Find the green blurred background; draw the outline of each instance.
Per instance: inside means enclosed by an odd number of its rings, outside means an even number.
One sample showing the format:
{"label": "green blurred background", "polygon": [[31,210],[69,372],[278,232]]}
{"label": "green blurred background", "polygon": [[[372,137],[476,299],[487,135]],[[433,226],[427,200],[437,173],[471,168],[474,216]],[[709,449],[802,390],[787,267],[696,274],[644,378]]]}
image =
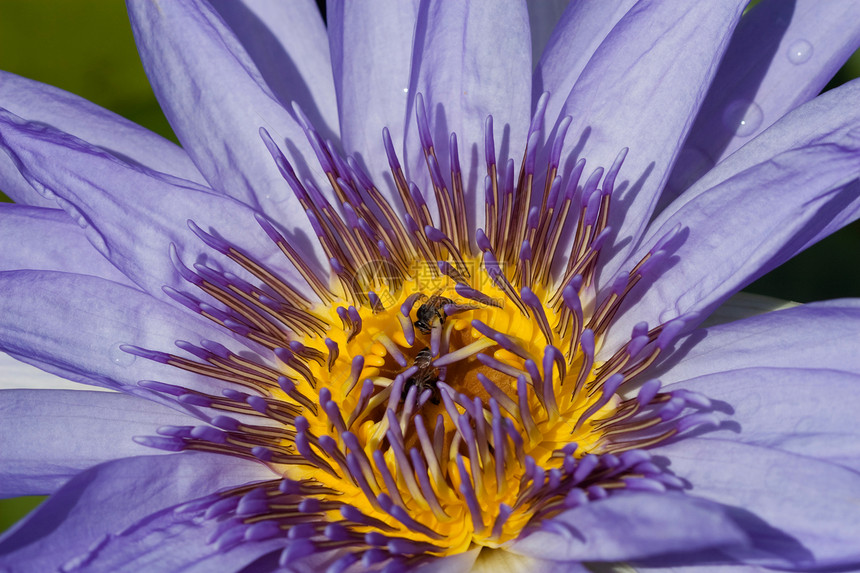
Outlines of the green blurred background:
{"label": "green blurred background", "polygon": [[[176,141],[155,100],[139,61],[123,3],[118,0],[0,0],[0,68],[65,89],[94,102]],[[750,286],[748,291],[801,302],[842,297],[860,297],[860,224],[856,223],[836,233]],[[0,501],[0,531],[7,528],[41,501],[41,496]],[[857,52],[828,88],[860,75],[860,52]]]}

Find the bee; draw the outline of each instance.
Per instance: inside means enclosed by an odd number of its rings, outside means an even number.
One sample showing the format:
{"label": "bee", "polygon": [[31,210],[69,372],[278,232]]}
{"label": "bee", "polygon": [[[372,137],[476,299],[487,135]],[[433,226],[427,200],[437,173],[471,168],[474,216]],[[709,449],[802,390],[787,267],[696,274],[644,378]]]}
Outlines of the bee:
{"label": "bee", "polygon": [[417,372],[405,381],[401,394],[401,402],[405,401],[407,395],[410,388],[414,386],[416,387],[417,396],[420,396],[424,391],[428,389],[432,391],[430,401],[437,406],[440,402],[439,390],[437,386],[438,379],[438,370],[432,366],[432,355],[430,349],[426,347],[417,353],[413,365],[418,368]]}
{"label": "bee", "polygon": [[431,296],[426,302],[419,307],[416,313],[417,320],[413,324],[424,334],[430,334],[434,322],[438,317],[440,324],[444,324],[446,317],[444,306],[449,304],[453,304],[453,301],[436,293]]}

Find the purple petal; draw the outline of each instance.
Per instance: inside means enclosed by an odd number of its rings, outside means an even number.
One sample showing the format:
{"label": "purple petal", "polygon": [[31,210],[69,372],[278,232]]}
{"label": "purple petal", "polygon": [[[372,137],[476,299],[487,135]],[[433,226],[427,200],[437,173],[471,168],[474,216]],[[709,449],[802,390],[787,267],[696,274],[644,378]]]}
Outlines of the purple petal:
{"label": "purple petal", "polygon": [[752,317],[744,320],[695,331],[677,343],[678,352],[646,373],[648,377],[657,377],[667,384],[716,373],[753,367],[832,369],[860,375],[860,353],[855,352],[860,346],[860,301],[853,299],[813,303]]}
{"label": "purple petal", "polygon": [[570,93],[560,95],[567,98],[559,114],[573,116],[567,137],[571,141],[585,140],[580,153],[591,165],[609,168],[622,148],[630,149],[621,171],[616,198],[627,206],[611,212],[609,225],[615,230],[620,245],[614,253],[604,252],[603,281],[614,277],[626,252],[635,244],[643,231],[668,176],[670,168],[705,94],[703,87],[710,83],[733,29],[747,2],[740,0],[721,0],[678,4],[661,2],[640,2],[619,21],[590,59]]}
{"label": "purple petal", "polygon": [[745,546],[748,538],[722,506],[703,499],[678,493],[652,494],[648,492],[613,496],[586,504],[565,512],[547,522],[552,524],[552,530],[541,530],[511,544],[509,548],[513,552],[545,559],[569,561],[573,560],[594,561],[639,559],[669,553],[692,552],[715,547]]}
{"label": "purple petal", "polygon": [[748,368],[717,373],[665,386],[662,391],[669,392],[679,389],[698,391],[717,404],[716,413],[722,422],[721,429],[708,433],[707,437],[713,437],[777,449],[822,460],[860,472],[860,425],[857,421],[857,414],[860,410],[860,375],[822,369],[802,368]]}
{"label": "purple petal", "polygon": [[297,102],[319,130],[337,137],[338,130],[337,109],[326,28],[316,4],[311,0],[299,0],[287,2],[276,0],[210,0],[211,4],[236,36],[260,72],[269,87],[284,107],[289,108],[292,102]]}
{"label": "purple petal", "polygon": [[[171,142],[111,112],[84,99],[54,87],[8,73],[0,71],[0,106],[23,118],[53,126],[107,150],[119,157],[128,158],[142,165],[154,170],[197,182],[204,182],[202,176],[183,150]],[[11,161],[3,154],[0,158],[0,189],[17,202],[47,207],[56,207],[54,203],[40,196],[19,173]]]}
{"label": "purple petal", "polygon": [[[734,559],[729,559],[722,555],[716,553],[711,557],[715,564],[702,564],[706,559],[712,555],[696,556],[700,558],[686,559],[682,556],[672,558],[647,560],[636,563],[636,570],[645,573],[765,573],[773,570],[768,568],[749,565],[740,565]],[[691,565],[688,563],[696,563]]]}
{"label": "purple petal", "polygon": [[[119,387],[116,383],[94,378],[87,374],[65,368],[53,363],[40,360],[13,352],[6,351],[1,353],[3,357],[2,364],[4,380],[0,384],[1,389],[45,389],[80,390],[85,389],[100,391],[113,391]],[[22,380],[17,377],[23,374],[26,378]],[[10,368],[6,363],[16,364]],[[40,374],[32,374],[34,369]],[[81,384],[93,387],[87,388]]]}
{"label": "purple petal", "polygon": [[853,103],[860,94],[860,82],[852,81],[827,92],[788,113],[746,145],[743,153],[735,153],[716,166],[663,212],[659,214],[659,219],[664,220],[675,212],[686,202],[725,181],[785,151],[802,148],[852,133],[860,119],[860,114]]}
{"label": "purple petal", "polygon": [[45,371],[44,365],[40,369],[9,354],[0,351],[0,390],[20,389],[37,390],[81,390],[86,388],[77,383]]}
{"label": "purple petal", "polygon": [[126,353],[120,347],[124,344],[170,352],[179,352],[174,345],[174,340],[193,340],[210,339],[229,344],[229,337],[205,320],[161,302],[139,291],[108,281],[89,276],[41,271],[0,272],[0,292],[4,293],[0,301],[0,350],[37,364],[44,363],[59,368],[60,374],[76,380],[116,389],[121,388],[141,392],[137,385],[138,380],[156,379],[220,392],[213,382],[184,371]]}
{"label": "purple petal", "polygon": [[0,244],[16,246],[4,251],[0,270],[30,269],[35,270],[51,270],[93,275],[131,286],[130,281],[95,249],[87,240],[83,230],[62,210],[4,203],[0,203],[0,217],[3,221],[0,231]]}
{"label": "purple petal", "polygon": [[[219,542],[209,543],[212,536],[218,533],[220,523],[214,519],[206,520],[200,518],[204,511],[175,512],[173,508],[166,508],[158,513],[148,516],[121,532],[109,536],[94,546],[87,548],[65,565],[73,564],[85,571],[109,571],[113,573],[136,573],[142,571],[162,572],[207,573],[214,571],[251,571],[263,573],[276,570],[281,550],[291,542],[280,530],[276,536],[261,540],[249,540],[245,537],[246,527],[241,525],[220,537]],[[223,541],[228,535],[236,535],[228,544]]]}
{"label": "purple petal", "polygon": [[160,425],[180,425],[194,423],[194,418],[140,398],[117,393],[65,390],[0,390],[0,497],[24,495],[49,494],[82,470],[112,459],[152,454],[156,451],[132,442],[132,436],[150,434]]}
{"label": "purple petal", "polygon": [[[557,122],[566,98],[595,52],[607,37],[618,22],[638,0],[605,0],[601,2],[568,2],[542,53],[538,55],[540,59],[535,58],[536,65],[534,70],[532,99],[534,103],[544,91],[551,93],[547,104],[546,119],[549,129]],[[529,3],[529,10],[531,15],[534,4],[546,10],[546,4],[554,4],[537,0]],[[535,39],[533,35],[532,40],[534,46]]]}
{"label": "purple petal", "polygon": [[[843,86],[850,93],[836,94],[834,90],[790,114],[746,148],[755,156],[752,148],[772,131],[780,131],[784,140],[810,139],[812,143],[795,145],[710,187],[706,187],[714,172],[704,178],[668,208],[653,224],[643,246],[629,261],[640,259],[654,240],[680,224],[682,243],[670,256],[677,261],[662,273],[637,302],[628,306],[629,311],[616,321],[609,333],[610,341],[627,334],[635,323],[645,320],[651,323],[662,322],[689,312],[697,312],[705,316],[731,295],[756,278],[782,263],[817,239],[860,214],[860,187],[860,183],[852,183],[860,174],[860,134],[851,122],[858,112],[851,99],[842,100],[839,95],[850,96],[860,92],[860,82]],[[797,129],[789,134],[784,123]],[[722,165],[734,163],[731,158]]]}
{"label": "purple petal", "polygon": [[[323,554],[315,553],[310,555],[289,563],[289,568],[278,570],[278,573],[282,571],[293,573],[319,573],[324,571],[341,556],[338,552],[332,552]],[[252,573],[250,570],[242,573]],[[204,571],[201,573],[207,573]]]}
{"label": "purple petal", "polygon": [[382,127],[388,127],[394,141],[401,141],[405,132],[405,123],[414,121],[413,117],[406,118],[406,112],[413,37],[418,10],[418,1],[376,2],[369,1],[357,2],[339,0],[328,3],[327,15],[336,90],[338,94],[338,107],[343,148],[348,154],[357,153],[375,184],[393,198],[395,191],[382,183],[389,169],[382,138]]}
{"label": "purple petal", "polygon": [[[53,571],[90,550],[102,548],[115,536],[142,519],[159,511],[200,497],[219,489],[258,480],[271,478],[272,474],[260,465],[225,456],[200,453],[185,453],[172,455],[126,458],[99,465],[78,474],[14,528],[0,538],[0,562],[16,571]],[[181,529],[167,530],[178,534]],[[179,548],[191,550],[180,543]],[[170,549],[177,546],[165,543]]]}
{"label": "purple petal", "polygon": [[[716,186],[752,167],[772,159],[781,153],[823,143],[858,138],[856,127],[860,121],[860,112],[854,103],[860,95],[860,81],[855,80],[832,90],[799,107],[782,118],[744,147],[744,152],[733,154],[711,170],[661,213],[649,227],[649,237],[654,237],[656,229],[677,212],[687,203]],[[794,252],[798,252],[843,226],[857,217],[860,210],[860,200],[848,201],[833,212],[827,214],[832,220],[805,242],[797,244]],[[855,187],[852,195],[856,198],[860,191]]]}
{"label": "purple petal", "polygon": [[[416,27],[409,92],[409,102],[404,151],[408,174],[428,196],[433,194],[415,120],[417,94],[422,93],[442,174],[449,174],[449,132],[455,132],[460,143],[460,160],[465,172],[478,168],[478,157],[483,157],[484,123],[489,114],[493,114],[498,165],[504,165],[508,157],[519,159],[526,142],[531,100],[531,67],[528,17],[525,4],[516,0],[490,2],[453,3],[438,1],[428,3],[426,11],[421,13]],[[477,182],[467,179],[464,183],[470,228],[474,228],[476,212],[483,212],[483,193],[477,192]],[[504,42],[489,42],[487,38],[505,38]]]}
{"label": "purple petal", "polygon": [[688,438],[653,450],[655,454],[667,457],[670,461],[669,469],[692,484],[691,494],[736,508],[735,515],[755,541],[754,547],[744,551],[726,550],[727,554],[752,564],[809,570],[816,568],[856,565],[860,559],[860,547],[856,543],[856,534],[860,529],[860,512],[853,511],[860,488],[860,474],[833,464],[815,459],[809,455],[796,455],[778,450],[720,439]]}
{"label": "purple petal", "polygon": [[317,181],[326,181],[317,166],[308,168],[301,157],[314,157],[299,125],[282,106],[239,41],[217,13],[206,3],[199,0],[177,0],[165,3],[133,0],[129,2],[129,14],[142,61],[161,107],[183,146],[213,188],[261,209],[272,218],[297,226],[306,224],[297,200],[293,197],[259,135],[259,127],[265,127],[282,147],[288,139],[285,152],[301,175],[316,174]]}
{"label": "purple petal", "polygon": [[538,63],[547,45],[569,2],[568,0],[526,0],[529,19],[533,63]]}
{"label": "purple petal", "polygon": [[790,308],[800,305],[797,303],[776,298],[742,291],[732,296],[722,304],[699,325],[704,328],[741,320],[762,314]]}
{"label": "purple petal", "polygon": [[203,187],[127,164],[84,142],[50,128],[22,121],[11,114],[0,114],[1,142],[16,159],[24,175],[47,194],[56,196],[58,204],[83,227],[87,237],[99,252],[111,261],[127,276],[154,296],[167,299],[161,288],[166,284],[180,289],[186,286],[169,258],[169,245],[174,242],[185,261],[197,261],[220,257],[189,230],[187,221],[192,220],[205,230],[212,228],[261,262],[280,265],[286,277],[298,276],[284,261],[283,256],[256,223],[253,211],[231,198],[209,192]]}
{"label": "purple petal", "polygon": [[[787,3],[780,0],[770,0],[758,4],[745,15],[734,35],[713,84],[716,89],[710,90],[678,160],[661,203],[666,204],[712,167],[793,109],[815,97],[860,44],[860,4],[851,0],[839,0],[827,3],[826,7],[816,0],[803,0]],[[745,121],[741,127],[737,123],[742,117]]]}

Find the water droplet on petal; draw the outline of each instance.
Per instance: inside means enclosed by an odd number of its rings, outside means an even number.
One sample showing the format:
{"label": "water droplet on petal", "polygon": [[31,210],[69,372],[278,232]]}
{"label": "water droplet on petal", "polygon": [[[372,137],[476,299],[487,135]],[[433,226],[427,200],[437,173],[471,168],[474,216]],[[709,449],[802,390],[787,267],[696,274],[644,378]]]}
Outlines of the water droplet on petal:
{"label": "water droplet on petal", "polygon": [[793,64],[798,65],[805,63],[811,58],[813,52],[813,48],[812,44],[805,40],[801,39],[795,41],[789,46],[787,54],[788,58]]}
{"label": "water droplet on petal", "polygon": [[288,197],[285,193],[269,193],[264,196],[266,200],[276,204],[281,203]]}
{"label": "water droplet on petal", "polygon": [[126,367],[135,362],[136,356],[124,351],[120,348],[122,344],[119,343],[110,348],[109,353],[111,361],[120,366]]}
{"label": "water droplet on petal", "polygon": [[762,123],[763,117],[762,109],[756,104],[747,100],[740,99],[734,101],[728,105],[723,113],[723,123],[725,127],[734,132],[736,136],[743,137],[749,136],[756,132]]}

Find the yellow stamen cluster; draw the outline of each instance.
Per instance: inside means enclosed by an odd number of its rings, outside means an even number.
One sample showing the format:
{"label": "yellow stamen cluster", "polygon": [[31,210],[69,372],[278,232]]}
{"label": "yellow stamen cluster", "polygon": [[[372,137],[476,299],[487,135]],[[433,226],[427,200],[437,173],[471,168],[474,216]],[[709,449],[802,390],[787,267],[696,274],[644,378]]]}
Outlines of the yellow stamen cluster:
{"label": "yellow stamen cluster", "polygon": [[[464,298],[455,289],[455,282],[447,276],[416,276],[399,283],[396,291],[385,286],[378,294],[383,308],[359,307],[360,331],[336,307],[322,306],[317,310],[332,325],[325,335],[340,348],[336,360],[308,362],[318,393],[326,388],[342,417],[345,427],[339,428],[324,408],[306,415],[312,436],[331,436],[342,455],[352,451],[341,434],[344,428],[353,434],[362,451],[354,453],[370,462],[362,470],[374,496],[388,492],[385,476],[373,459],[380,455],[411,518],[429,528],[436,536],[415,532],[387,513],[354,480],[351,473],[320,448],[318,453],[329,460],[331,471],[305,466],[283,467],[284,476],[296,480],[312,478],[340,494],[320,497],[348,503],[393,528],[389,534],[432,544],[445,554],[466,550],[471,544],[497,546],[517,536],[538,509],[522,495],[532,484],[525,479],[525,456],[544,469],[561,468],[561,448],[575,441],[578,457],[595,450],[600,435],[592,425],[616,409],[618,398],[611,400],[581,424],[576,421],[602,397],[589,389],[594,372],[582,372],[583,356],[568,356],[550,368],[551,384],[531,379],[524,355],[535,357],[531,370],[540,365],[546,347],[569,348],[571,328],[564,337],[553,333],[547,341],[535,317],[522,313],[482,270],[472,280],[489,299],[484,305]],[[440,341],[432,361],[397,386],[396,379],[422,360],[418,353],[433,346],[432,335],[415,328],[411,343],[403,320],[418,322],[422,311],[431,314]],[[504,395],[493,398],[504,412],[522,441],[520,451],[506,436],[501,444],[492,434],[490,394],[478,375],[492,382]],[[476,526],[460,489],[463,483],[456,459],[460,455],[484,518],[482,529]],[[481,408],[482,421],[473,421],[465,437],[459,427],[463,421],[452,418],[451,403],[459,416],[467,410],[453,395],[442,397],[441,392],[455,393]],[[419,456],[422,468],[400,463],[390,442],[389,431],[396,420],[407,457]],[[516,353],[501,347],[472,325],[477,320],[508,337],[520,350]],[[308,337],[300,342],[319,356],[329,355],[329,348],[321,337]],[[415,474],[423,469],[438,503],[429,502]],[[516,372],[525,376],[528,387],[524,409],[518,399]],[[504,503],[512,512],[499,530],[492,527]],[[410,298],[416,302],[407,317],[402,311],[402,305]],[[477,358],[479,352],[497,361],[492,368]],[[436,367],[435,362],[452,354],[459,360]],[[448,317],[440,300],[459,308]],[[354,358],[362,357],[360,373],[355,377]],[[368,398],[361,389],[372,382],[372,392]],[[503,456],[495,456],[496,447],[510,450]],[[418,424],[430,440],[420,440]],[[429,393],[421,405],[416,404],[422,392]],[[411,386],[416,386],[410,405],[408,395]],[[415,381],[422,373],[425,380],[420,386]],[[441,438],[434,449],[433,435]],[[469,434],[485,434],[477,439]],[[503,459],[503,469],[495,467]]]}

